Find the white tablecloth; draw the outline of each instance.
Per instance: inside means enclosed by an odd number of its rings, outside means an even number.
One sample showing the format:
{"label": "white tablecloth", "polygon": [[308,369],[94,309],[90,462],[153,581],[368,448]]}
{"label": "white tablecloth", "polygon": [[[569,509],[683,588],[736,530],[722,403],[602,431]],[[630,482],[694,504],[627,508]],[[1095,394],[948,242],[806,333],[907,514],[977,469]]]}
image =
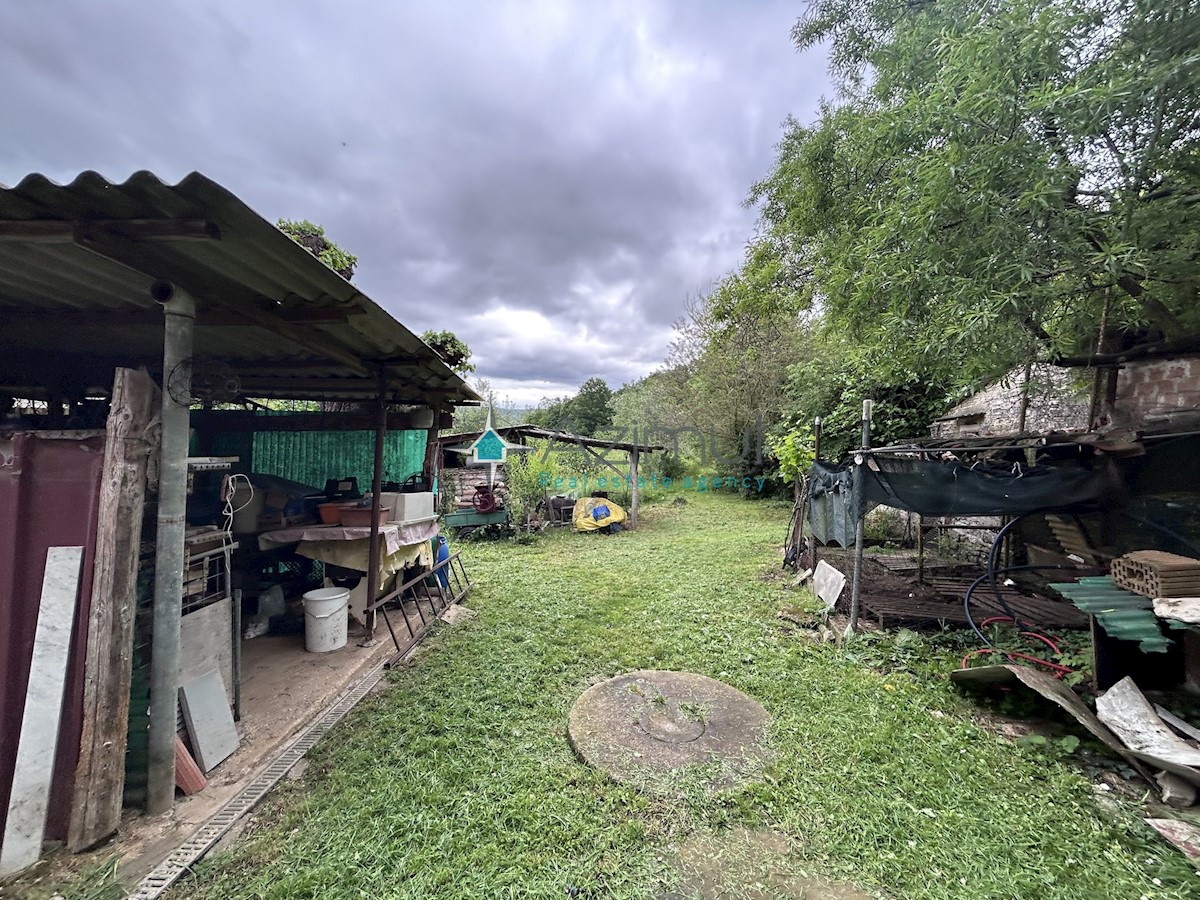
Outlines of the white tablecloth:
{"label": "white tablecloth", "polygon": [[[288,544],[306,542],[361,542],[364,553],[368,551],[368,542],[371,531],[370,526],[356,527],[347,527],[339,525],[311,525],[266,532],[258,536],[260,550],[266,550]],[[403,523],[388,523],[379,528],[386,556],[391,556],[405,546],[431,541],[439,532],[436,516]],[[362,567],[347,566],[366,570],[365,554]]]}

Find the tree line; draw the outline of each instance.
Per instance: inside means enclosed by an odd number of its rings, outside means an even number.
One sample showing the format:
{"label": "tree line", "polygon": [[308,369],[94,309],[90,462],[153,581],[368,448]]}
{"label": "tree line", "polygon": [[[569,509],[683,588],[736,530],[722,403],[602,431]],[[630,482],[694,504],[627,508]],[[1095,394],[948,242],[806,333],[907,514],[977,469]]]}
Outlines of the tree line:
{"label": "tree line", "polygon": [[1027,361],[1083,360],[1141,345],[1190,347],[1200,334],[1200,39],[1200,3],[1177,0],[814,0],[791,33],[798,49],[827,46],[837,94],[822,103],[814,122],[787,121],[771,171],[749,189],[747,203],[759,210],[759,225],[740,266],[689,304],[670,356],[658,373],[613,393],[614,422],[671,418],[670,425],[706,423],[730,453],[754,423],[766,422],[775,465],[793,463],[815,416],[823,419],[823,455],[835,458],[856,444],[861,399],[874,399],[877,439],[887,441],[927,434],[932,420],[975,388]]}

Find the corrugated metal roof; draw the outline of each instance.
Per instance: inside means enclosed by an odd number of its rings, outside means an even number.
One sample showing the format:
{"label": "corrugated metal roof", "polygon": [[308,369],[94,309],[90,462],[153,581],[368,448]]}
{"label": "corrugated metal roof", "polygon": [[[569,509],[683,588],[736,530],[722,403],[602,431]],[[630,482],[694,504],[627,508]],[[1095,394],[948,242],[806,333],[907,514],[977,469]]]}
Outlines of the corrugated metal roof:
{"label": "corrugated metal roof", "polygon": [[0,186],[0,317],[3,321],[0,390],[32,389],[69,396],[89,387],[108,387],[113,365],[144,366],[161,376],[162,312],[148,294],[153,280],[166,279],[187,290],[198,302],[195,360],[227,366],[236,372],[245,395],[259,397],[366,399],[376,396],[379,367],[384,367],[389,394],[397,402],[472,402],[480,399],[426,344],[368,297],[220,185],[195,172],[172,186],[143,170],[119,185],[87,171],[65,186],[34,173],[14,187]]}
{"label": "corrugated metal roof", "polygon": [[1107,634],[1114,638],[1139,642],[1142,650],[1149,652],[1164,652],[1170,647],[1171,639],[1164,635],[1154,611],[1152,599],[1116,586],[1110,576],[1082,577],[1075,582],[1048,585],[1072,602],[1076,607],[1095,616]]}

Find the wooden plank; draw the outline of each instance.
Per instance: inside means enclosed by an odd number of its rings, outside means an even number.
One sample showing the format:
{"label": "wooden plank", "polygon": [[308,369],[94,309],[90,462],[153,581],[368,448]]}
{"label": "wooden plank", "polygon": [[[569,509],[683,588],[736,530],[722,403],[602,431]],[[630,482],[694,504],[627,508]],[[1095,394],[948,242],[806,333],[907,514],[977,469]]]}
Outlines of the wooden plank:
{"label": "wooden plank", "polygon": [[[77,310],[62,310],[51,313],[23,312],[15,324],[25,331],[47,328],[84,327],[98,327],[121,328],[132,326],[162,327],[164,317],[160,308],[139,309]],[[294,307],[277,309],[273,312],[287,323],[306,323],[333,324],[349,322],[350,317],[366,313],[361,307]],[[196,327],[263,327],[233,310],[208,307],[197,311]],[[293,360],[282,365],[297,365]],[[253,366],[261,366],[265,363],[254,362]]]}
{"label": "wooden plank", "polygon": [[240,741],[221,677],[215,670],[211,670],[198,677],[180,683],[179,695],[185,719],[197,763],[205,773],[209,772],[238,749]]}
{"label": "wooden plank", "polygon": [[[276,314],[263,310],[259,305],[259,295],[237,280],[209,271],[205,276],[184,277],[188,287],[193,293],[246,318],[248,322],[265,328],[324,359],[335,360],[361,375],[368,375],[368,367],[357,352],[345,347],[330,335],[288,323]],[[159,245],[145,243],[96,229],[77,230],[75,241],[79,246],[104,257],[142,271],[159,271],[164,278],[178,277],[178,262],[169,254],[162,253]]]}
{"label": "wooden plank", "polygon": [[48,548],[24,710],[5,828],[0,851],[0,876],[17,872],[34,863],[40,857],[46,822],[78,594],[84,547]]}
{"label": "wooden plank", "polygon": [[627,474],[621,471],[616,465],[604,457],[594,451],[590,446],[580,443],[579,445],[584,452],[594,458],[599,462],[614,471],[623,481]]}
{"label": "wooden plank", "polygon": [[67,842],[72,853],[88,848],[113,833],[120,822],[124,786],[138,561],[149,455],[153,442],[146,434],[156,420],[159,403],[159,389],[144,371],[116,369],[101,481],[91,601],[86,648],[82,730]]}
{"label": "wooden plank", "polygon": [[176,784],[186,796],[190,796],[199,792],[207,786],[206,778],[180,738],[176,735],[175,746],[175,760]]}
{"label": "wooden plank", "polygon": [[68,243],[73,241],[83,232],[108,231],[133,241],[186,240],[214,240],[220,238],[220,230],[214,222],[200,219],[128,219],[124,220],[89,220],[80,222],[60,220],[0,220],[0,241],[14,241],[26,243]]}

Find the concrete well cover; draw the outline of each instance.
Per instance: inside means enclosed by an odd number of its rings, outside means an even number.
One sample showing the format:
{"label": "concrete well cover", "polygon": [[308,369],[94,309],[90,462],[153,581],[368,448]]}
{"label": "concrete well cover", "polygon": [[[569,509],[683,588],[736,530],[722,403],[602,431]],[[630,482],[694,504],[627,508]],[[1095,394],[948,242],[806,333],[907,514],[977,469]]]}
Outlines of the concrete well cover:
{"label": "concrete well cover", "polygon": [[618,676],[588,688],[573,705],[568,721],[568,734],[571,744],[584,763],[609,773],[614,779],[664,794],[680,794],[688,785],[687,767],[704,767],[693,770],[700,783],[713,790],[727,789],[756,776],[771,755],[766,745],[767,712],[758,702],[724,683],[702,675],[680,672],[644,670]]}

